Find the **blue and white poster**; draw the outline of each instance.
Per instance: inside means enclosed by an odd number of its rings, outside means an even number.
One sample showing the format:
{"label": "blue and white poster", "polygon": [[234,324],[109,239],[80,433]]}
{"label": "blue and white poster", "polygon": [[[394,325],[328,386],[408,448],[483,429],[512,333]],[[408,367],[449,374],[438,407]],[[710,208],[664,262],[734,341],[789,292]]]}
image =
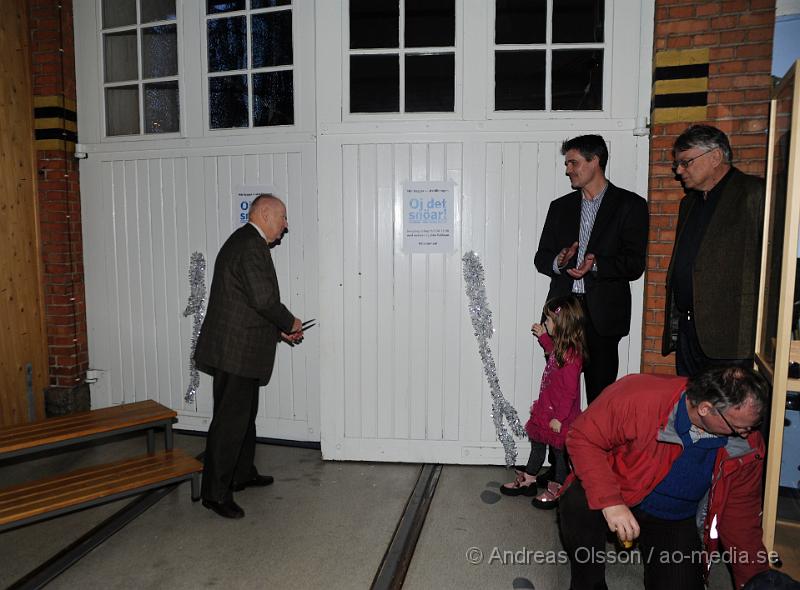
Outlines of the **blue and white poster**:
{"label": "blue and white poster", "polygon": [[247,223],[249,219],[249,205],[255,198],[261,194],[268,193],[274,194],[274,188],[269,185],[239,185],[235,187],[233,198],[233,208],[232,213],[233,228],[234,230]]}
{"label": "blue and white poster", "polygon": [[408,253],[451,253],[454,248],[454,215],[453,204],[454,184],[450,181],[420,181],[418,182],[408,182],[403,185],[403,252]]}

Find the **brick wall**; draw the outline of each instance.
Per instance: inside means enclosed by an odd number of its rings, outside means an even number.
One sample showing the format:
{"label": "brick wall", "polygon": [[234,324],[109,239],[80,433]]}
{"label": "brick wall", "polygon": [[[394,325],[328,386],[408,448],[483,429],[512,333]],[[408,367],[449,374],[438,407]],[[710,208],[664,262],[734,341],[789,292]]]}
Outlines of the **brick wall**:
{"label": "brick wall", "polygon": [[[671,148],[676,137],[692,123],[709,123],[728,133],[733,148],[735,165],[746,172],[764,176],[765,172],[771,78],[770,74],[775,10],[775,0],[729,0],[725,1],[695,0],[656,0],[654,43],[657,62],[676,64],[707,63],[707,105],[669,109],[654,108],[652,115],[649,190],[651,224],[646,282],[643,330],[642,372],[674,373],[674,355],[662,357],[660,353],[664,313],[665,279],[674,241],[679,202],[684,192],[671,171]],[[683,87],[701,95],[702,80],[694,80],[691,84]]]}
{"label": "brick wall", "polygon": [[88,362],[78,164],[74,157],[76,136],[75,71],[72,8],[72,0],[30,0],[30,24],[38,186],[41,243],[50,383],[51,388],[71,388],[84,383]]}

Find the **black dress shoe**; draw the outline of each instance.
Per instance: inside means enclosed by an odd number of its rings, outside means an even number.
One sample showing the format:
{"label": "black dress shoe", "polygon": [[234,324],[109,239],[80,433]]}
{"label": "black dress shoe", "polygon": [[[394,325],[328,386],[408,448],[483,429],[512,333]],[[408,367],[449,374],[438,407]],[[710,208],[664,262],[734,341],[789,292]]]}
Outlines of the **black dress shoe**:
{"label": "black dress shoe", "polygon": [[243,509],[231,499],[221,502],[216,502],[211,500],[203,499],[201,504],[205,507],[213,511],[224,518],[235,519],[241,519],[245,516]]}
{"label": "black dress shoe", "polygon": [[274,478],[272,476],[264,475],[257,475],[252,478],[241,483],[234,483],[232,487],[233,491],[241,491],[248,487],[264,487],[270,485],[274,482]]}

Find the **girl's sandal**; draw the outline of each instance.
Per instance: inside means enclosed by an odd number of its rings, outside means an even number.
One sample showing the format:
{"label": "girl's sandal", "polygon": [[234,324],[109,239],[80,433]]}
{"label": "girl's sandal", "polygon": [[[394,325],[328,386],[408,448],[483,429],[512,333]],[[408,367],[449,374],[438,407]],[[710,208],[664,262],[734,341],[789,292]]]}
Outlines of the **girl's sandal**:
{"label": "girl's sandal", "polygon": [[502,485],[500,488],[501,494],[509,496],[517,496],[521,495],[528,496],[535,496],[537,492],[536,478],[528,479],[524,472],[517,472],[517,478],[512,482]]}

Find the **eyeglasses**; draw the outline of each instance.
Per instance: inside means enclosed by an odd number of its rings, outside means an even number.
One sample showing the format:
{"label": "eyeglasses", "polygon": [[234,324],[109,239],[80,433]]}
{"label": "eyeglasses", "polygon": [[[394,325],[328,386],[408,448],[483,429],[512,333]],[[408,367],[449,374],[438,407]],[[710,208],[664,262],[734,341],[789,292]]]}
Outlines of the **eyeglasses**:
{"label": "eyeglasses", "polygon": [[672,163],[673,170],[677,170],[679,167],[683,167],[684,169],[688,169],[692,162],[718,148],[713,148],[697,156],[687,159],[678,160],[674,160]]}
{"label": "eyeglasses", "polygon": [[751,426],[747,427],[735,427],[728,421],[723,412],[723,411],[715,408],[715,412],[720,416],[730,430],[731,432],[731,436],[739,437],[743,438],[759,428],[761,425],[761,421]]}

